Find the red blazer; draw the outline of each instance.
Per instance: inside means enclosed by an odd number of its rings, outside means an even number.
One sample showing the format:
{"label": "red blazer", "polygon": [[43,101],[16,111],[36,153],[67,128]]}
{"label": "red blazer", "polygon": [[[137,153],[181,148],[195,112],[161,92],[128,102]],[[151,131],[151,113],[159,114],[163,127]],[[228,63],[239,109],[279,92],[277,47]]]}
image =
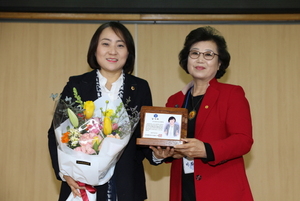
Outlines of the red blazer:
{"label": "red blazer", "polygon": [[[252,132],[252,127],[249,103],[245,97],[244,90],[239,86],[220,83],[215,79],[212,79],[200,107],[196,121],[195,138],[210,144],[213,150],[215,159],[214,161],[205,163],[200,159],[195,158],[194,163],[194,177],[196,196],[196,201],[253,201],[252,195],[245,171],[243,155],[249,152],[253,143]],[[171,169],[170,188],[170,201],[181,201],[181,189],[182,159],[175,159],[172,163]],[[166,106],[171,107],[182,106],[184,101],[186,90],[183,90],[169,97]]]}

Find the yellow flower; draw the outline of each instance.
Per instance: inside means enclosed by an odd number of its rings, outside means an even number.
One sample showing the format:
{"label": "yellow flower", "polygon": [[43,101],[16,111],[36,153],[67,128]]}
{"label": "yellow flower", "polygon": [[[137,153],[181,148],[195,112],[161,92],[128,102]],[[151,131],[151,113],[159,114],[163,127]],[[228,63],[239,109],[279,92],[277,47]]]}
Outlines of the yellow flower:
{"label": "yellow flower", "polygon": [[112,123],[110,118],[108,117],[104,117],[103,126],[103,131],[105,135],[111,134],[112,130]]}
{"label": "yellow flower", "polygon": [[84,102],[84,107],[83,105],[84,110],[84,114],[86,119],[90,119],[93,115],[95,109],[95,105],[93,101],[88,101]]}
{"label": "yellow flower", "polygon": [[114,111],[115,110],[109,109],[105,111],[104,114],[105,117],[109,117],[113,115]]}
{"label": "yellow flower", "polygon": [[98,136],[94,136],[96,137],[93,137],[92,143],[95,144],[97,145],[95,146],[99,146],[100,144],[100,138]]}

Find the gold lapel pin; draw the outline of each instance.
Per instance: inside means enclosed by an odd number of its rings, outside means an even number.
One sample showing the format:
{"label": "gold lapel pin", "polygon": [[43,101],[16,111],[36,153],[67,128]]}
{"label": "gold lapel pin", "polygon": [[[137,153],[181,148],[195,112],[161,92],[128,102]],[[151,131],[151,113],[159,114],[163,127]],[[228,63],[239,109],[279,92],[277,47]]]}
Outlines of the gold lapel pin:
{"label": "gold lapel pin", "polygon": [[210,107],[207,105],[206,104],[205,109],[208,109]]}

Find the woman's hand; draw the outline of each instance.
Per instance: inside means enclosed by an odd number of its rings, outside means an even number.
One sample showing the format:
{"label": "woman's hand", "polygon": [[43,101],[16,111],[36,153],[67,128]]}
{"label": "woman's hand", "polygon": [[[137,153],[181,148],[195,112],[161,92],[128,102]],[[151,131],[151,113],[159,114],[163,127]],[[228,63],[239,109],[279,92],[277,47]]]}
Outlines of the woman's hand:
{"label": "woman's hand", "polygon": [[193,138],[186,138],[184,139],[180,139],[185,142],[185,143],[178,145],[176,145],[174,146],[175,152],[176,153],[192,158],[207,158],[207,156],[205,146],[203,142],[197,139]]}
{"label": "woman's hand", "polygon": [[167,147],[164,149],[159,146],[157,147],[151,146],[148,148],[152,149],[152,150],[154,154],[157,159],[162,159],[167,158],[173,156],[174,152],[174,148],[168,147]]}
{"label": "woman's hand", "polygon": [[85,189],[85,187],[80,187],[77,183],[72,177],[65,175],[63,177],[66,181],[70,187],[72,191],[74,198],[77,196],[81,197],[81,195],[79,191],[77,190],[80,189]]}
{"label": "woman's hand", "polygon": [[183,154],[176,151],[174,151],[174,155],[172,157],[176,159],[179,159],[185,157],[185,155],[183,155]]}

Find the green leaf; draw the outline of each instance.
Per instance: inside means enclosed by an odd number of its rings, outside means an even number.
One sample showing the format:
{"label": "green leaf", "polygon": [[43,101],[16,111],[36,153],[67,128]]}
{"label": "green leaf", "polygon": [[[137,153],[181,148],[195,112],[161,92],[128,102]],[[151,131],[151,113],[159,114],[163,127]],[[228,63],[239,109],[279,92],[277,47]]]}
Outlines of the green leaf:
{"label": "green leaf", "polygon": [[99,143],[95,142],[92,147],[96,152],[98,155],[99,151],[99,147],[101,143],[102,142]]}
{"label": "green leaf", "polygon": [[69,120],[70,118],[70,121],[74,127],[75,128],[77,128],[79,124],[79,121],[75,113],[69,108],[67,109]]}

